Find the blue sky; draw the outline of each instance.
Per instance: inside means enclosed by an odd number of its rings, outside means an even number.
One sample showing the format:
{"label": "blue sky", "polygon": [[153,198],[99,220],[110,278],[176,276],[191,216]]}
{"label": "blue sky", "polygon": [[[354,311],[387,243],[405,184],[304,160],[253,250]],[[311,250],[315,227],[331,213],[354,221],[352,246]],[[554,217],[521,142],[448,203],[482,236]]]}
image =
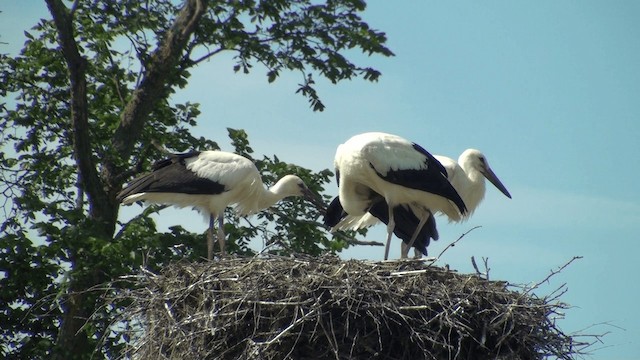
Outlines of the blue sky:
{"label": "blue sky", "polygon": [[[336,146],[353,135],[367,131],[383,131],[400,135],[419,143],[433,153],[456,158],[466,147],[481,149],[514,198],[509,200],[488,183],[486,198],[469,222],[453,225],[439,218],[440,240],[428,248],[435,255],[464,232],[481,224],[440,260],[461,272],[473,272],[469,256],[488,257],[492,278],[523,284],[535,283],[575,256],[583,256],[538,291],[541,295],[567,283],[568,291],[561,299],[572,305],[560,326],[569,333],[597,324],[589,333],[610,332],[589,359],[636,359],[640,354],[640,313],[636,304],[640,289],[637,280],[640,225],[640,191],[636,183],[640,176],[640,2],[634,1],[416,1],[394,6],[389,2],[371,2],[364,18],[372,27],[385,31],[395,58],[379,58],[353,54],[356,61],[379,68],[383,75],[378,84],[356,80],[335,85],[317,78],[318,90],[327,108],[323,113],[312,113],[305,99],[293,93],[301,80],[298,74],[284,74],[273,84],[268,84],[264,71],[257,67],[251,75],[233,74],[230,56],[217,56],[194,71],[189,86],[172,99],[177,102],[200,102],[202,114],[194,133],[218,141],[225,151],[231,149],[226,136],[226,127],[246,129],[256,154],[277,154],[280,159],[316,170],[331,168]],[[30,27],[39,16],[49,17],[44,3],[4,2],[0,8],[0,40],[9,43],[1,48],[16,51],[24,41],[22,31]],[[186,209],[160,213],[159,223],[180,223],[195,231],[204,231],[206,223]],[[383,248],[355,247],[345,251],[342,257],[381,260]],[[368,238],[381,241],[386,233],[380,225],[370,232]],[[390,256],[399,257],[397,240]],[[140,210],[131,206],[122,215]],[[326,193],[338,193],[334,185]]]}

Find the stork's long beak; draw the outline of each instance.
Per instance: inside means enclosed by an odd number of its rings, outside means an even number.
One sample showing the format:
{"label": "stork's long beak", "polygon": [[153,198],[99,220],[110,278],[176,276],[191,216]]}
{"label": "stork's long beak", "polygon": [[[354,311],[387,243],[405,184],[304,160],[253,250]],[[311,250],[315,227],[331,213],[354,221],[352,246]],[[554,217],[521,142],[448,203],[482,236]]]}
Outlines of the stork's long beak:
{"label": "stork's long beak", "polygon": [[325,213],[327,208],[326,204],[322,201],[320,197],[305,186],[302,189],[303,198],[311,203],[317,207],[321,212]]}
{"label": "stork's long beak", "polygon": [[512,198],[510,194],[506,188],[499,179],[493,171],[488,165],[484,170],[485,170],[483,173],[486,178],[497,188],[506,196],[509,198]]}

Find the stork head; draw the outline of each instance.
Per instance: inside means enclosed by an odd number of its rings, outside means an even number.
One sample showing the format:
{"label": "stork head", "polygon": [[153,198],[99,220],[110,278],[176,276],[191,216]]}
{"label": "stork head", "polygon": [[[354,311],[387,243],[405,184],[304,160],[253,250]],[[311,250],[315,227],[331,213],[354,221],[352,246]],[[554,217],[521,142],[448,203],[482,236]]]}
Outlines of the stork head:
{"label": "stork head", "polygon": [[467,149],[461,155],[458,162],[465,169],[474,169],[478,171],[508,198],[511,198],[511,195],[491,168],[484,154],[478,150],[474,149]]}
{"label": "stork head", "polygon": [[286,175],[275,184],[272,190],[284,197],[293,196],[302,196],[306,200],[310,202],[323,211],[327,207],[320,198],[308,188],[302,179],[295,175]]}

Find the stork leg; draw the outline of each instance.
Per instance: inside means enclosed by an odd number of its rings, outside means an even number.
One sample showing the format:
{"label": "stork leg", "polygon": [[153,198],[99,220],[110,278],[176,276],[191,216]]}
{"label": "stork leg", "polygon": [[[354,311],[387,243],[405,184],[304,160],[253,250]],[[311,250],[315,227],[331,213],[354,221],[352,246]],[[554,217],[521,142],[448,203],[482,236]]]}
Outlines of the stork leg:
{"label": "stork leg", "polygon": [[[210,215],[209,226],[207,237],[207,252],[208,260],[213,260],[214,244],[215,242],[213,236],[214,230],[214,226],[216,221],[216,217],[214,215]],[[221,256],[226,255],[225,244],[224,221],[223,214],[217,218],[218,222],[217,236],[220,249]]]}
{"label": "stork leg", "polygon": [[218,218],[218,241],[219,243],[221,256],[225,256],[226,254],[226,236],[224,232],[224,217],[225,216],[221,215]]}
{"label": "stork leg", "polygon": [[402,243],[401,241],[401,259],[402,259],[406,258],[410,248],[408,244],[403,241]]}
{"label": "stork leg", "polygon": [[[408,257],[408,254],[410,250],[410,247],[404,242],[402,242],[401,245],[401,257],[406,253],[405,258]],[[414,254],[413,259],[421,259],[423,255],[421,251],[414,247]]]}
{"label": "stork leg", "polygon": [[390,248],[390,244],[393,233],[393,231],[395,227],[395,223],[393,215],[393,208],[392,206],[388,206],[389,210],[389,220],[387,225],[387,229],[388,235],[385,250],[384,260],[387,260],[388,258]]}
{"label": "stork leg", "polygon": [[213,214],[210,215],[209,223],[209,227],[207,235],[207,256],[208,260],[212,260],[213,258],[213,250],[214,242],[213,235],[214,229],[215,219]]}
{"label": "stork leg", "polygon": [[403,244],[401,250],[401,258],[407,258],[410,249],[413,245],[418,235],[426,223],[430,216],[432,216],[431,212],[427,211],[427,212],[420,221],[409,242],[406,246]]}

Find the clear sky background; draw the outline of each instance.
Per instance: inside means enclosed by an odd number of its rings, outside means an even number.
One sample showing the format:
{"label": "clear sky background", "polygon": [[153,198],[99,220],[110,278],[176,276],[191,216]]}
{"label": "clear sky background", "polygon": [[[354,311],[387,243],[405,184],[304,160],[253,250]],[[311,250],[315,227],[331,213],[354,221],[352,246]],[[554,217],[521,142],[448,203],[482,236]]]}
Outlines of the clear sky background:
{"label": "clear sky background", "polygon": [[[538,292],[543,295],[566,283],[569,290],[561,299],[572,305],[560,325],[567,334],[592,326],[586,333],[609,333],[588,359],[640,359],[639,259],[640,209],[640,42],[640,1],[455,1],[371,2],[363,18],[374,28],[386,31],[394,58],[370,58],[354,53],[355,61],[378,68],[384,74],[377,84],[359,80],[333,85],[318,78],[318,91],[328,109],[321,113],[311,112],[305,98],[295,94],[300,74],[284,74],[273,84],[268,84],[264,71],[258,67],[251,75],[233,74],[231,56],[217,56],[194,71],[188,87],[171,100],[201,102],[202,115],[193,133],[218,141],[223,150],[230,150],[226,127],[246,129],[257,156],[276,154],[282,160],[316,170],[331,168],[336,146],[353,135],[370,130],[397,134],[420,144],[433,153],[457,158],[464,149],[471,147],[483,150],[494,170],[514,197],[510,201],[488,183],[485,200],[467,223],[451,224],[439,218],[441,240],[429,246],[430,253],[436,255],[468,229],[481,224],[440,260],[461,272],[473,272],[469,258],[489,257],[490,277],[524,285],[538,282],[574,256],[584,256],[555,277]],[[7,42],[0,50],[16,53],[24,41],[23,30],[30,28],[38,17],[50,17],[43,2],[0,2],[0,41]],[[203,231],[207,224],[187,209],[161,213],[157,222],[168,225],[179,223],[194,231]],[[341,255],[345,258],[382,260],[383,248],[352,247]],[[384,226],[377,226],[367,236],[373,240],[384,240]],[[399,240],[392,245],[391,257],[399,257]],[[140,210],[134,206],[123,212],[123,216]],[[326,193],[335,195],[338,189],[332,184]]]}

